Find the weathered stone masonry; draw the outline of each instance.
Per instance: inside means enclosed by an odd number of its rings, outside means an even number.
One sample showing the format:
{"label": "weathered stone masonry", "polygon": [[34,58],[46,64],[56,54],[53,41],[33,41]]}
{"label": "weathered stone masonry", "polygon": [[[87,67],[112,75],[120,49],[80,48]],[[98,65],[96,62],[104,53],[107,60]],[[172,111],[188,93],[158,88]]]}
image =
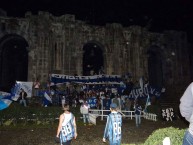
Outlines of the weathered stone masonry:
{"label": "weathered stone masonry", "polygon": [[0,74],[0,80],[3,84],[2,78],[6,74],[1,70],[5,69],[2,67],[5,48],[5,39],[20,39],[25,43],[28,54],[27,62],[28,64],[27,77],[27,81],[34,81],[34,79],[38,78],[43,82],[47,81],[49,73],[57,73],[71,75],[77,74],[78,75],[82,75],[83,69],[83,55],[84,53],[83,48],[86,44],[91,43],[97,44],[103,50],[104,66],[104,72],[107,74],[124,74],[130,72],[132,75],[134,80],[138,80],[142,76],[149,78],[150,81],[155,84],[165,86],[169,89],[179,90],[179,88],[185,87],[190,81],[190,69],[188,47],[187,36],[185,32],[173,31],[165,31],[162,33],[149,32],[145,27],[135,26],[124,27],[120,24],[114,23],[110,24],[106,24],[106,26],[97,26],[89,25],[82,21],[76,20],[74,15],[64,15],[57,17],[47,12],[41,12],[37,15],[33,15],[29,12],[27,12],[24,18],[15,18],[4,16],[0,16],[0,53],[1,57],[0,62],[1,67]]}

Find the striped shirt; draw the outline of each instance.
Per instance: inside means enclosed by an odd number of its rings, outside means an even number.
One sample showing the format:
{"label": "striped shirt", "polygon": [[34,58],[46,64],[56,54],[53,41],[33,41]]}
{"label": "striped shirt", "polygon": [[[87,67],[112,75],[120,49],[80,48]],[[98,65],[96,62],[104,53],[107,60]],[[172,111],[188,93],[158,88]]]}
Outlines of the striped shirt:
{"label": "striped shirt", "polygon": [[116,112],[112,112],[112,113],[108,115],[107,120],[106,126],[105,129],[103,138],[107,139],[107,137],[109,141],[115,144],[120,143],[121,143],[121,138],[122,136],[121,131],[122,121],[122,117],[120,113]]}

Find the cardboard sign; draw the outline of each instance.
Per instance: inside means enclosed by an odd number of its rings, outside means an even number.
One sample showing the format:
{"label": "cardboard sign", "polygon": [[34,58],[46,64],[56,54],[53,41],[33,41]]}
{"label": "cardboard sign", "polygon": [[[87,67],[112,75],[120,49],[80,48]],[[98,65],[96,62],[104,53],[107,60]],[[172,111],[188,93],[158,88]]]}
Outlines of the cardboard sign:
{"label": "cardboard sign", "polygon": [[174,112],[173,108],[164,108],[166,109],[162,109],[162,116],[164,120],[169,121],[173,121],[174,117],[175,119]]}

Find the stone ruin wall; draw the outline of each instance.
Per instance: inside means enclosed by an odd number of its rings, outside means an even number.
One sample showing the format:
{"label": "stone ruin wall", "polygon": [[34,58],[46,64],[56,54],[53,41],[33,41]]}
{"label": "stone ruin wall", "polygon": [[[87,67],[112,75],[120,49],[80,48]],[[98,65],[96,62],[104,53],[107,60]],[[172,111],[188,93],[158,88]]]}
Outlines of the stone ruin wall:
{"label": "stone ruin wall", "polygon": [[164,86],[186,86],[190,80],[190,75],[188,61],[188,46],[186,32],[170,31],[165,31],[162,33],[149,32],[145,27],[135,26],[124,27],[120,24],[115,23],[111,24],[107,24],[104,26],[97,26],[89,25],[82,21],[76,20],[74,15],[64,15],[57,17],[47,12],[41,12],[37,15],[33,15],[29,12],[27,12],[24,18],[0,17],[0,25],[2,29],[0,31],[0,38],[2,38],[6,35],[11,34],[16,34],[24,38],[27,42],[29,46],[28,48],[28,81],[32,81],[36,78],[40,78],[40,81],[45,82],[47,81],[49,73],[57,73],[71,75],[77,74],[82,76],[83,50],[84,45],[89,42],[94,42],[100,45],[103,51],[104,63],[104,70],[106,74],[124,74],[130,72],[132,73],[134,80],[138,80],[142,76],[148,77],[148,51],[153,45],[158,47],[162,57],[163,74]]}

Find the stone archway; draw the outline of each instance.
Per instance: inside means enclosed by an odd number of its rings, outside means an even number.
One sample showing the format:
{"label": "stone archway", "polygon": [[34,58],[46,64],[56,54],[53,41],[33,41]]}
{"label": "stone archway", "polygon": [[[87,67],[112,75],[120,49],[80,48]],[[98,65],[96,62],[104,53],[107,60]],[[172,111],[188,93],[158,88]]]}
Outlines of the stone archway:
{"label": "stone archway", "polygon": [[87,75],[85,76],[91,75],[95,75],[99,74],[104,73],[104,60],[102,47],[101,45],[97,43],[92,41],[93,42],[89,42],[84,45],[83,50],[84,51],[83,56],[83,75]]}
{"label": "stone archway", "polygon": [[147,53],[148,55],[148,70],[149,84],[153,86],[161,88],[163,85],[163,69],[162,71],[163,66],[162,61],[163,63],[162,58],[162,54],[159,47],[154,45],[150,47]]}
{"label": "stone archway", "polygon": [[28,44],[26,40],[22,37],[18,35],[12,34],[2,37],[0,41],[0,90],[9,92],[15,83],[15,81],[27,81],[28,75],[28,52],[26,47],[28,47]]}

